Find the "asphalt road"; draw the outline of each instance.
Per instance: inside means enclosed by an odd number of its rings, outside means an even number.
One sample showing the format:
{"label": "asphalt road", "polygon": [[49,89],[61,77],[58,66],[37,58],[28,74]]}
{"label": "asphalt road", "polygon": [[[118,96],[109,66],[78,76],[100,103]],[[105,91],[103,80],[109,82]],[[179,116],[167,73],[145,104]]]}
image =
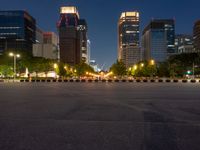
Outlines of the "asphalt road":
{"label": "asphalt road", "polygon": [[200,150],[200,83],[14,83],[0,83],[0,150]]}

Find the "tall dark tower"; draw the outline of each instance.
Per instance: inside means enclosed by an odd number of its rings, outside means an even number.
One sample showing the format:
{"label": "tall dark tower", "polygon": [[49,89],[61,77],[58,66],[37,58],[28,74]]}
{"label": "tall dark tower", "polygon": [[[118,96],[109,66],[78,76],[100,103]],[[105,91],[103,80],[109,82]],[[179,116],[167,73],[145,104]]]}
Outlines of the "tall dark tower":
{"label": "tall dark tower", "polygon": [[193,32],[194,46],[194,51],[199,53],[200,51],[200,20],[199,20],[197,21],[196,21],[194,25]]}
{"label": "tall dark tower", "polygon": [[60,61],[68,64],[73,65],[77,64],[81,62],[81,46],[80,33],[78,29],[77,28],[79,20],[79,14],[77,8],[72,6],[69,6],[65,7],[61,7],[60,10],[60,19],[57,25],[59,33],[59,37],[60,55]]}

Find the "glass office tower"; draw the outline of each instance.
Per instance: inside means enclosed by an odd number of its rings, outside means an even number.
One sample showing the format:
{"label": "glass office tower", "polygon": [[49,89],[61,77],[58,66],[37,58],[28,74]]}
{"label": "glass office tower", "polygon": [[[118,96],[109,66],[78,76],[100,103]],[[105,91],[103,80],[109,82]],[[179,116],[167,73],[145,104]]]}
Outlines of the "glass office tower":
{"label": "glass office tower", "polygon": [[32,47],[33,45],[36,41],[36,23],[35,19],[31,16],[30,16],[28,12],[24,11],[0,11],[0,52],[1,54],[6,51],[16,51],[23,52],[27,53],[32,54]]}
{"label": "glass office tower", "polygon": [[127,66],[125,67],[129,67],[133,65],[139,61],[140,60],[140,56],[139,39],[139,12],[135,11],[131,12],[123,12],[120,17],[118,24],[118,60],[121,60]]}
{"label": "glass office tower", "polygon": [[144,56],[145,60],[149,60],[153,59],[158,62],[162,62],[166,60],[169,55],[175,54],[175,31],[174,20],[172,19],[167,20],[165,19],[155,19],[157,20],[152,20],[149,24],[144,30],[142,36],[142,48],[144,52]]}

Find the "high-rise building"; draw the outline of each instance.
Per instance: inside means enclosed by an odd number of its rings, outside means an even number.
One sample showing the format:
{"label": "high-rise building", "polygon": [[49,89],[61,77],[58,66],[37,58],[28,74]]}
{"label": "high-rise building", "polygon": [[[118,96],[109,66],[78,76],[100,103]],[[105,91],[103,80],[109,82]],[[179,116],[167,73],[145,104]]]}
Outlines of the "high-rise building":
{"label": "high-rise building", "polygon": [[35,43],[36,39],[36,21],[28,12],[20,10],[18,11],[0,11],[0,53],[2,53],[5,51],[18,51],[25,52],[31,54],[32,54],[32,45]]}
{"label": "high-rise building", "polygon": [[41,43],[43,43],[43,31],[38,27],[36,27],[36,43],[35,41],[36,44]]}
{"label": "high-rise building", "polygon": [[122,61],[126,66],[127,67],[129,67],[140,61],[140,56],[139,37],[139,33],[140,35],[139,28],[139,12],[135,11],[131,12],[124,12],[122,13],[118,22],[118,60]]}
{"label": "high-rise building", "polygon": [[58,38],[56,34],[52,32],[43,32],[43,39],[41,44],[41,42],[33,45],[33,56],[36,57],[42,57],[48,59],[52,59],[57,60],[59,58],[58,54],[59,56],[58,42]]}
{"label": "high-rise building", "polygon": [[199,20],[195,22],[193,30],[194,45],[194,51],[196,52],[200,52],[200,20]]}
{"label": "high-rise building", "polygon": [[191,35],[182,34],[178,34],[177,36],[176,34],[175,40],[175,44],[176,52],[177,54],[186,53],[192,53],[194,52],[193,47],[193,36]]}
{"label": "high-rise building", "polygon": [[91,58],[91,43],[89,39],[87,41],[87,61],[89,62],[87,62],[89,65]]}
{"label": "high-rise building", "polygon": [[144,52],[144,56],[145,60],[149,60],[153,59],[158,62],[162,62],[166,60],[168,57],[169,56],[175,54],[175,29],[174,20],[172,19],[167,20],[163,19],[155,19],[157,20],[152,20],[146,27],[143,32],[142,37],[142,48]]}
{"label": "high-rise building", "polygon": [[87,31],[88,29],[87,24],[85,19],[80,19],[78,22],[78,26],[77,28],[80,33],[81,45],[82,61],[88,64],[89,64],[89,57],[88,42]]}
{"label": "high-rise building", "polygon": [[59,38],[60,56],[60,61],[61,61],[68,64],[73,65],[80,63],[82,58],[81,47],[81,38],[80,33],[77,27],[78,27],[79,19],[79,14],[77,8],[72,6],[68,6],[66,7],[61,7],[60,10],[60,19],[57,25],[59,33]]}

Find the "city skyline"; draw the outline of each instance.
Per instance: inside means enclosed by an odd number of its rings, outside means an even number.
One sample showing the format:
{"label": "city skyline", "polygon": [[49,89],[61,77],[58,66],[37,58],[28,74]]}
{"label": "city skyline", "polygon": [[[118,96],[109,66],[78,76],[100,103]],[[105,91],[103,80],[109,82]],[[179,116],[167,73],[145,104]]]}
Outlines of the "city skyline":
{"label": "city skyline", "polygon": [[[175,18],[176,24],[175,31],[179,34],[192,34],[192,31],[194,23],[200,16],[197,12],[198,10],[197,4],[199,4],[198,0],[193,0],[189,3],[185,0],[179,3],[175,3],[171,0],[164,3],[154,0],[154,2],[146,2],[137,0],[135,1],[126,0],[122,2],[116,2],[112,1],[106,2],[105,0],[99,1],[101,0],[88,1],[90,0],[82,1],[65,1],[61,0],[59,1],[47,2],[47,0],[41,1],[39,6],[38,1],[30,2],[23,0],[20,3],[2,0],[0,8],[2,10],[20,10],[18,9],[27,10],[37,21],[37,25],[39,25],[43,30],[57,32],[56,26],[56,22],[59,15],[59,10],[60,6],[75,5],[78,9],[80,13],[80,16],[86,19],[88,23],[89,37],[91,41],[91,58],[96,60],[98,64],[102,65],[102,64],[106,63],[106,68],[108,68],[112,63],[116,61],[117,57],[117,22],[121,12],[126,11],[132,11],[136,10],[140,13],[141,19],[141,23],[140,32],[142,32],[144,28],[150,21],[153,18],[157,19],[158,18],[164,19]],[[111,13],[110,8],[113,8]],[[171,7],[173,2],[173,8]],[[48,16],[46,15],[48,11]],[[169,10],[169,6],[171,6]]]}

